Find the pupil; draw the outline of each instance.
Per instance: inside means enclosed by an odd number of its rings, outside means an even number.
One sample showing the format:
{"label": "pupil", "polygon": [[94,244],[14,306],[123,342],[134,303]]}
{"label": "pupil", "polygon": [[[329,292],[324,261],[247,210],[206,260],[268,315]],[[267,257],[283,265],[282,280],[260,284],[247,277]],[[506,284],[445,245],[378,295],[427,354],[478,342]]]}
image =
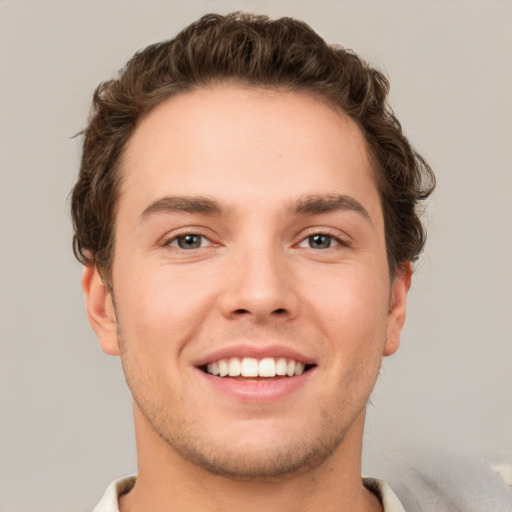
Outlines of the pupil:
{"label": "pupil", "polygon": [[189,234],[191,235],[185,235],[181,237],[179,237],[178,242],[179,247],[183,249],[190,249],[199,248],[201,245],[201,237],[198,235]]}
{"label": "pupil", "polygon": [[331,239],[329,236],[321,234],[317,234],[309,237],[310,246],[313,248],[329,248],[331,244]]}

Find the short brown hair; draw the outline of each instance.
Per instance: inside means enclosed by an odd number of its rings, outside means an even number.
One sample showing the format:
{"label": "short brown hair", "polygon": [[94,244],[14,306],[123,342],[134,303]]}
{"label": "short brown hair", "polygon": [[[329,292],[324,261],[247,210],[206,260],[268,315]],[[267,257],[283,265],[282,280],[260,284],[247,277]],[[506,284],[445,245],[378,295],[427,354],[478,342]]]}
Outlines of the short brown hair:
{"label": "short brown hair", "polygon": [[186,28],[173,39],[151,45],[134,55],[116,79],[101,83],[94,93],[91,115],[85,129],[80,174],[72,193],[72,215],[75,233],[73,243],[75,256],[85,265],[96,264],[106,282],[110,284],[114,242],[114,222],[120,182],[119,164],[128,140],[143,116],[166,99],[181,92],[216,83],[228,82],[282,90],[306,92],[336,105],[358,124],[365,138],[373,165],[383,210],[388,261],[391,274],[395,273],[402,262],[415,260],[423,249],[426,234],[419,218],[418,201],[428,198],[435,185],[434,174],[427,163],[410,145],[386,100],[390,84],[382,73],[372,68],[350,50],[328,44],[304,22],[288,18],[272,20],[267,17],[233,12],[226,16],[207,14]]}

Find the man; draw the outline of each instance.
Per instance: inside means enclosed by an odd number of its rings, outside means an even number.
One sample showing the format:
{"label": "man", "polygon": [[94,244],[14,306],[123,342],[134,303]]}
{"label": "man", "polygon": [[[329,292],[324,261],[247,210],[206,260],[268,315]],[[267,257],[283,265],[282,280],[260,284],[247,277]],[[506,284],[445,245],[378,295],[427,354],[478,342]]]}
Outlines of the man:
{"label": "man", "polygon": [[303,22],[237,14],[203,17],[172,40],[150,46],[133,57],[117,79],[98,86],[85,136],[80,174],[72,198],[75,254],[85,266],[83,284],[90,322],[105,353],[120,356],[133,399],[139,475],[112,484],[95,511],[335,511],[394,511],[404,510],[385,483],[361,478],[361,449],[366,405],[384,357],[398,350],[413,262],[424,247],[424,233],[416,212],[417,202],[430,194],[435,180],[429,166],[410,146],[386,102],[388,81],[351,52],[328,45]]}

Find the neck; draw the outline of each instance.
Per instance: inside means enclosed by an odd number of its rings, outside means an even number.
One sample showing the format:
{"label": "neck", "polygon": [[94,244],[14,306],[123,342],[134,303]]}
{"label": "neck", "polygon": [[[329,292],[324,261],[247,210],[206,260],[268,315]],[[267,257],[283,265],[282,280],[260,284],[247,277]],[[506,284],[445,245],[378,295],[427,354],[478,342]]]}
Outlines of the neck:
{"label": "neck", "polygon": [[377,498],[363,487],[361,479],[361,458],[364,411],[356,419],[340,444],[332,455],[317,467],[300,474],[295,474],[271,481],[239,481],[213,474],[180,456],[156,435],[135,406],[135,419],[139,468],[137,481],[132,491],[120,499],[120,512],[171,512],[176,511],[199,512],[218,510],[225,512],[237,512],[241,509],[247,512],[275,512],[292,511],[296,512],[331,511],[371,512],[383,511]]}

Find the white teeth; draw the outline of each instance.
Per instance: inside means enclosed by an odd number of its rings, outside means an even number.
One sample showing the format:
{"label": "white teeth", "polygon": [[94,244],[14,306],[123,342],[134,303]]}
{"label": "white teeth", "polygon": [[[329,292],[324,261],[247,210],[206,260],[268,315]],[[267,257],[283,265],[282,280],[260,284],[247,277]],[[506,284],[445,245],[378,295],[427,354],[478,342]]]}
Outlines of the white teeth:
{"label": "white teeth", "polygon": [[219,370],[219,374],[221,377],[225,377],[229,373],[228,364],[226,360],[221,360],[218,362]]}
{"label": "white teeth", "polygon": [[274,377],[276,374],[275,362],[273,358],[265,358],[260,361],[259,366],[259,376],[264,377]]}
{"label": "white teeth", "polygon": [[240,375],[241,371],[241,367],[240,360],[237,358],[231,358],[228,363],[228,375],[231,377],[235,377]]}
{"label": "white teeth", "polygon": [[276,362],[275,369],[276,375],[282,376],[286,375],[287,367],[287,362],[285,358],[279,358]]}
{"label": "white teeth", "polygon": [[241,365],[241,375],[244,377],[256,377],[259,375],[258,366],[258,361],[253,358],[243,358]]}
{"label": "white teeth", "polygon": [[301,375],[305,370],[305,364],[302,362],[284,358],[283,357],[277,358],[267,357],[259,360],[251,357],[242,358],[233,357],[228,359],[223,359],[206,364],[206,372],[209,374],[222,377],[230,376],[231,377],[264,377],[287,376],[289,377]]}

